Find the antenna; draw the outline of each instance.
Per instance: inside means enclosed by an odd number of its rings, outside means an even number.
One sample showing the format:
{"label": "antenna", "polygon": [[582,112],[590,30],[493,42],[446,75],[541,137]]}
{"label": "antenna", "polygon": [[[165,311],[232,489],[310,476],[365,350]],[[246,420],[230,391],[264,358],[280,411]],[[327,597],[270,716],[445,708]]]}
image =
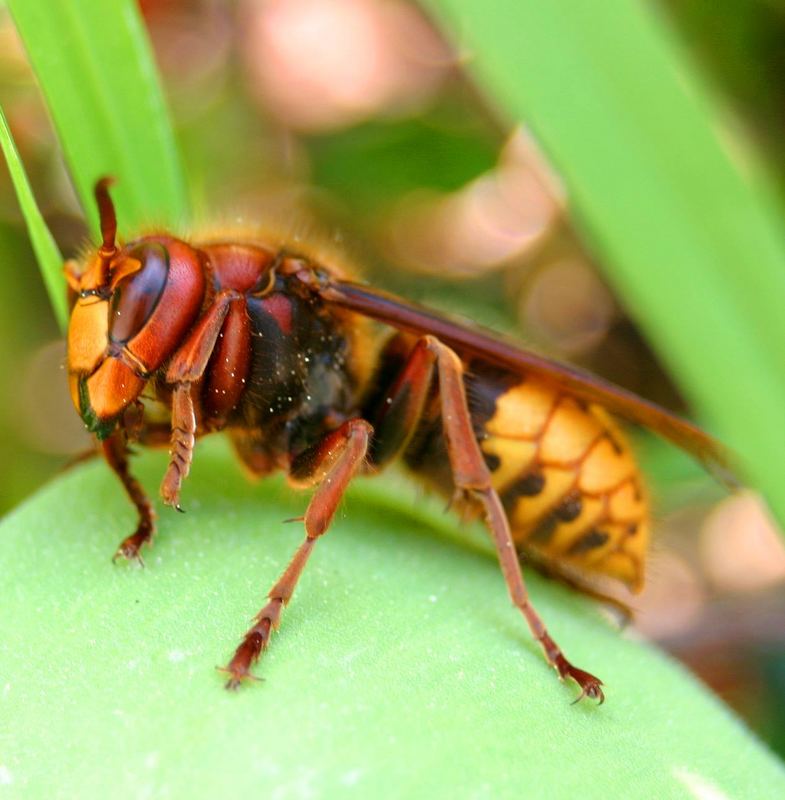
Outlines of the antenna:
{"label": "antenna", "polygon": [[115,241],[117,226],[115,207],[109,193],[109,188],[114,182],[114,177],[104,176],[96,182],[94,190],[95,199],[98,207],[102,237],[102,244],[98,251],[98,255],[101,262],[100,267],[100,285],[106,285],[109,280],[109,264],[117,252]]}

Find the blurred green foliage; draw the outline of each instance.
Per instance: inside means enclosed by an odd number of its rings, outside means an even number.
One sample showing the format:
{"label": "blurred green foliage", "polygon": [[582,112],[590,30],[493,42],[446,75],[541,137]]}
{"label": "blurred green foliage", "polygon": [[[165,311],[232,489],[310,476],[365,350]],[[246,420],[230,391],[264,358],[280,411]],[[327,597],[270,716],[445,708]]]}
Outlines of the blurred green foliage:
{"label": "blurred green foliage", "polygon": [[4,290],[0,298],[0,386],[0,508],[0,512],[6,511],[18,504],[20,499],[36,489],[62,459],[41,452],[30,446],[25,426],[20,424],[25,412],[24,403],[17,390],[20,375],[24,372],[34,351],[60,334],[39,274],[33,268],[35,261],[26,231],[19,225],[1,223],[0,228],[0,261],[3,265]]}
{"label": "blurred green foliage", "polygon": [[352,212],[373,216],[409,192],[424,189],[453,191],[492,168],[497,160],[500,142],[498,129],[493,127],[479,114],[465,115],[470,98],[463,94],[446,98],[422,115],[409,119],[367,122],[348,131],[309,138],[308,149],[313,165],[312,177],[315,183],[339,196]]}
{"label": "blurred green foliage", "polygon": [[764,178],[776,185],[781,196],[785,198],[785,138],[782,134],[785,124],[785,54],[782,47],[783,32],[785,28],[785,5],[769,0],[659,0],[658,4],[667,14],[671,23],[677,29],[695,61],[703,67],[715,89],[718,100],[726,106],[726,121],[732,126],[736,135],[746,138],[767,156]]}

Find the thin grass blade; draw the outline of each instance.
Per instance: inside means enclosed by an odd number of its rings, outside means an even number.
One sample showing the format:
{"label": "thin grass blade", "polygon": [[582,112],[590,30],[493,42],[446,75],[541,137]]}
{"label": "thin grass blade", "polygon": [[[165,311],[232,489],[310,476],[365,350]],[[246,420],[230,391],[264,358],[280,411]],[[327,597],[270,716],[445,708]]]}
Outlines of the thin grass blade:
{"label": "thin grass blade", "polygon": [[26,173],[3,112],[0,107],[0,142],[27,227],[36,258],[59,326],[63,332],[66,328],[68,312],[62,274],[63,259],[33,195]]}
{"label": "thin grass blade", "polygon": [[152,222],[169,224],[186,221],[188,212],[183,171],[147,37],[136,3],[130,0],[9,0],[8,4],[44,94],[81,202],[96,233],[98,229],[91,188],[99,176],[110,174],[119,179],[114,193],[125,231]]}

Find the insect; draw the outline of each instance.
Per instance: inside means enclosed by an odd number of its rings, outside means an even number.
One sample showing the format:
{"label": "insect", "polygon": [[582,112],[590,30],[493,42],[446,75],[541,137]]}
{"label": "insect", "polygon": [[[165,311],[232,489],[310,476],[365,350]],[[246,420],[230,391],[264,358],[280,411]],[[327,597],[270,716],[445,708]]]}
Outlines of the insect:
{"label": "insect", "polygon": [[[115,557],[137,560],[155,533],[155,511],[129,467],[127,442],[170,443],[170,459],[159,490],[165,504],[178,508],[181,486],[189,471],[196,437],[226,429],[242,462],[257,476],[284,469],[293,485],[315,487],[302,519],[306,535],[225,668],[228,689],[240,686],[265,650],[317,541],[328,529],[345,490],[356,473],[376,473],[399,457],[414,476],[452,499],[458,509],[481,516],[494,543],[510,596],[560,678],[574,680],[583,696],[604,701],[601,679],[573,665],[550,635],[527,595],[519,558],[521,553],[586,590],[592,575],[613,577],[635,590],[641,587],[650,523],[646,490],[628,445],[609,412],[653,429],[721,473],[724,461],[720,446],[699,429],[634,395],[580,371],[541,358],[509,342],[364,285],[306,253],[247,236],[186,241],[165,233],[146,235],[120,246],[108,178],[95,184],[103,244],[80,262],[67,262],[65,272],[74,297],[68,333],[68,373],[73,403],[138,511],[138,528],[120,544]],[[157,403],[167,409],[163,418],[152,410]]]}

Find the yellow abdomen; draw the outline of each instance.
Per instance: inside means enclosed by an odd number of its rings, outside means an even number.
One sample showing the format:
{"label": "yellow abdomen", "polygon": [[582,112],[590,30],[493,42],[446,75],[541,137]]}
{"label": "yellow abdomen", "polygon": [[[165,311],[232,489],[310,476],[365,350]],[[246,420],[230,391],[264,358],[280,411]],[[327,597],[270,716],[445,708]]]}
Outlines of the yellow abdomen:
{"label": "yellow abdomen", "polygon": [[650,528],[649,504],[640,473],[625,437],[602,408],[579,402],[555,387],[530,379],[505,389],[496,397],[494,410],[485,423],[480,445],[492,472],[493,482],[507,511],[515,543],[547,566],[565,567],[575,572],[605,575],[621,580],[636,592],[641,588]]}

